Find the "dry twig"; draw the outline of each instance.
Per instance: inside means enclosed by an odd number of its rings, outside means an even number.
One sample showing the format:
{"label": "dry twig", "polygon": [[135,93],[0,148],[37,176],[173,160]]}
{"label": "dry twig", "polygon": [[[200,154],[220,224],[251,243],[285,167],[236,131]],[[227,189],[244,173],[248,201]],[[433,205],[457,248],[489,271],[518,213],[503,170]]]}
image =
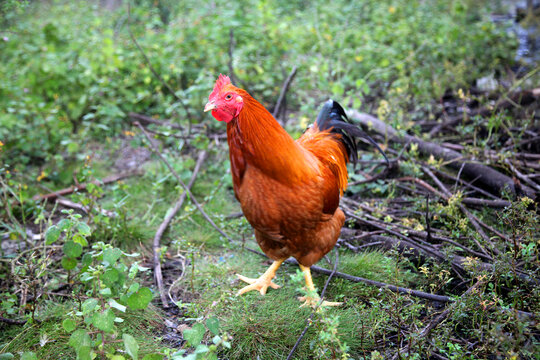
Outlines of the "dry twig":
{"label": "dry twig", "polygon": [[297,66],[294,66],[284,83],[281,90],[279,97],[273,112],[273,117],[277,119],[279,115],[289,87],[296,74],[297,70]]}
{"label": "dry twig", "polygon": [[182,187],[189,197],[190,200],[208,223],[217,231],[224,237],[228,240],[232,242],[233,240],[219,227],[215,223],[206,213],[199,202],[196,199],[190,190],[170,164],[165,158],[159,151],[153,143],[150,137],[144,128],[139,123],[135,123],[143,133],[148,141],[151,148],[154,153],[160,158]]}
{"label": "dry twig", "polygon": [[[163,306],[168,308],[168,303],[164,288],[160,260],[160,241],[165,231],[176,214],[181,208],[186,198],[186,192],[183,192],[178,200],[175,204],[172,210],[168,211],[166,216],[156,232],[153,241],[153,255],[154,277],[157,284]],[[193,171],[192,176],[187,186],[188,189],[191,189],[200,170],[202,164],[206,156],[207,152],[203,150],[199,154],[197,162]]]}

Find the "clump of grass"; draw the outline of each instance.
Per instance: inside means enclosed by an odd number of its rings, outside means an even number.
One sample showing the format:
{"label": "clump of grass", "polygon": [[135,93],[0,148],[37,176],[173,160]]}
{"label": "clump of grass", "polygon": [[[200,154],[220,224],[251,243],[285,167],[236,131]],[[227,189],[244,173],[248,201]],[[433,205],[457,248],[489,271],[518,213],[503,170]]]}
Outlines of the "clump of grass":
{"label": "clump of grass", "polygon": [[[239,251],[230,251],[226,253],[215,253],[197,261],[194,267],[194,291],[201,296],[188,305],[193,317],[202,316],[216,316],[220,319],[223,330],[232,336],[232,349],[224,349],[223,356],[236,359],[285,359],[305,326],[312,309],[299,308],[297,285],[290,277],[297,271],[297,266],[283,265],[278,272],[275,282],[283,287],[276,290],[270,289],[264,297],[254,291],[238,297],[233,295],[243,284],[236,280],[235,272],[251,277],[260,276],[268,264],[264,259],[251,253]],[[338,338],[349,346],[350,356],[363,356],[370,353],[388,320],[387,313],[379,301],[370,302],[369,296],[379,292],[378,289],[360,284],[354,284],[343,279],[334,278],[327,289],[327,298],[332,301],[347,300],[342,307],[329,309],[326,314],[339,317]],[[396,283],[396,267],[400,275],[397,284],[402,285],[406,283],[407,272],[390,257],[379,251],[341,255],[339,271],[387,282]],[[294,355],[296,359],[306,359],[313,357],[313,350],[319,340],[317,329],[317,317]],[[323,287],[327,277],[314,274],[314,281],[319,290]],[[190,273],[185,276],[185,286],[189,286]],[[383,294],[379,299],[385,299],[387,295]]]}

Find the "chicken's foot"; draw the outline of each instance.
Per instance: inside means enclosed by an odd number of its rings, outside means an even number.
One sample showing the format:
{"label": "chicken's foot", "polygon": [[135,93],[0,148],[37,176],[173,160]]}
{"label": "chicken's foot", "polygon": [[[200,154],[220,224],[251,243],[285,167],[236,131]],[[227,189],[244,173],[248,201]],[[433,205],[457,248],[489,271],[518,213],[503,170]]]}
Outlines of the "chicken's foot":
{"label": "chicken's foot", "polygon": [[280,286],[271,281],[275,276],[278,269],[285,260],[279,260],[273,262],[271,266],[266,270],[266,272],[257,279],[250,278],[237,274],[238,278],[243,281],[251,285],[249,285],[239,290],[236,295],[238,296],[245,293],[249,291],[255,290],[259,291],[261,295],[265,295],[268,288],[278,289]]}
{"label": "chicken's foot", "polygon": [[[304,274],[305,281],[306,283],[306,287],[308,291],[308,295],[297,298],[304,303],[299,307],[311,306],[309,307],[315,308],[319,302],[320,298],[314,286],[311,274],[310,267],[306,267],[300,264],[300,268]],[[343,304],[340,302],[335,302],[323,301],[320,306],[322,307],[333,306],[339,306]]]}

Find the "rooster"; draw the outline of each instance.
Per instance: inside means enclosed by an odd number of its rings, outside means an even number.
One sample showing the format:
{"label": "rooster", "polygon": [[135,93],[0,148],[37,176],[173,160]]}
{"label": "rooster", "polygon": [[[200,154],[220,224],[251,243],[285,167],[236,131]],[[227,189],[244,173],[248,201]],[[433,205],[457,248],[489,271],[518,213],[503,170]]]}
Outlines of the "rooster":
{"label": "rooster", "polygon": [[[357,153],[355,137],[360,136],[367,138],[382,152],[375,142],[357,127],[349,123],[343,108],[336,102],[330,100],[325,103],[315,123],[295,142],[264,107],[244,90],[232,85],[228,76],[220,75],[203,111],[210,111],[215,118],[226,123],[234,193],[242,208],[244,215],[254,229],[256,239],[263,252],[274,261],[265,273],[255,280],[238,274],[241,280],[249,284],[237,292],[237,296],[255,289],[264,295],[269,287],[276,289],[280,287],[272,281],[280,265],[291,256],[297,260],[304,275],[308,295],[300,299],[304,306],[316,306],[320,300],[313,283],[309,267],[317,262],[335,246],[346,217],[339,207],[340,198],[347,187],[348,175],[346,164],[350,159],[356,163]],[[336,306],[341,303],[324,301],[321,306]]]}

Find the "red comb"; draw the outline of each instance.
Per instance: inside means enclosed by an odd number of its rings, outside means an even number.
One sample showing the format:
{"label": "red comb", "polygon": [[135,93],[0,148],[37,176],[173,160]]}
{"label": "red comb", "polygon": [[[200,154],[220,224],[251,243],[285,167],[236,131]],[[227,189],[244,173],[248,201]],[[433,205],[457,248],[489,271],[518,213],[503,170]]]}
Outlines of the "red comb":
{"label": "red comb", "polygon": [[213,90],[209,97],[209,99],[211,99],[215,97],[226,85],[231,84],[230,78],[228,76],[220,74],[216,82]]}

